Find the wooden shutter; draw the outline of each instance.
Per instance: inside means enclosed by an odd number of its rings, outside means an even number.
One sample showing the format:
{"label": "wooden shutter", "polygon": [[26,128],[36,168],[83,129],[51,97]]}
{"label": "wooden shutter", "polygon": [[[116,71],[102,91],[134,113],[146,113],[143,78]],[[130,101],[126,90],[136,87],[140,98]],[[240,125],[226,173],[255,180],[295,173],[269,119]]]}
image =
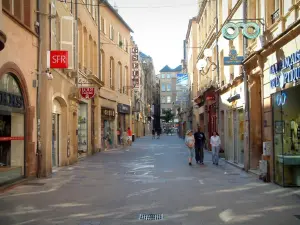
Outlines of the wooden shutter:
{"label": "wooden shutter", "polygon": [[31,22],[32,20],[31,16],[32,16],[31,4],[31,0],[23,0],[24,2],[24,24],[29,27],[31,28],[32,26]]}
{"label": "wooden shutter", "polygon": [[[22,21],[22,4],[21,0],[17,0],[19,1],[14,1],[14,6],[13,15],[20,21]],[[26,1],[27,2],[30,0],[24,0],[24,6]],[[25,17],[25,14],[24,15]]]}
{"label": "wooden shutter", "polygon": [[10,12],[11,12],[12,9],[11,4],[11,0],[1,0],[2,2],[2,4],[3,8]]}
{"label": "wooden shutter", "polygon": [[73,70],[74,68],[74,39],[74,21],[73,17],[69,16],[63,16],[62,18],[61,16],[60,27],[60,35],[61,33],[60,40],[60,49],[68,51],[68,69]]}
{"label": "wooden shutter", "polygon": [[[51,50],[57,50],[57,35],[56,31],[57,33],[56,24],[57,20],[56,18],[53,18],[49,21],[51,21]],[[56,14],[56,9],[55,0],[52,0],[51,5],[51,9],[50,14],[51,16],[55,16]]]}

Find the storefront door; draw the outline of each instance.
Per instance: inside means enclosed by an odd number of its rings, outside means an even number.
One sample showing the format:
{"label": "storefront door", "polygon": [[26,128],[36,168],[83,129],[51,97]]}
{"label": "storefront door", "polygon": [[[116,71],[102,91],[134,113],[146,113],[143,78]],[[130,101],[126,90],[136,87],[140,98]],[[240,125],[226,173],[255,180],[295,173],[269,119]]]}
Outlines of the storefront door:
{"label": "storefront door", "polygon": [[59,146],[59,114],[53,113],[52,116],[52,167],[56,167],[58,166],[59,158],[58,160]]}

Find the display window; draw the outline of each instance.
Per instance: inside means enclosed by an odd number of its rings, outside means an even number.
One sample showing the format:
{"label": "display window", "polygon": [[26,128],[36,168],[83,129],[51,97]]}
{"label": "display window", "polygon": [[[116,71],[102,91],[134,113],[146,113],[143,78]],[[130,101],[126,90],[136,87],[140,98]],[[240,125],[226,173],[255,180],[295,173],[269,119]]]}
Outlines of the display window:
{"label": "display window", "polygon": [[272,95],[273,119],[273,130],[274,138],[273,142],[274,146],[274,179],[277,184],[284,186],[300,186],[300,103],[299,99],[300,89],[300,85],[283,91],[278,92]]}
{"label": "display window", "polygon": [[17,81],[13,74],[5,74],[1,76],[0,83],[0,184],[8,182],[15,179],[21,178],[25,173],[24,161],[25,161],[24,133],[25,126],[24,125],[24,103],[22,93]]}
{"label": "display window", "polygon": [[88,149],[88,104],[84,103],[80,103],[79,105],[78,122],[78,154],[80,155],[84,153],[87,153]]}

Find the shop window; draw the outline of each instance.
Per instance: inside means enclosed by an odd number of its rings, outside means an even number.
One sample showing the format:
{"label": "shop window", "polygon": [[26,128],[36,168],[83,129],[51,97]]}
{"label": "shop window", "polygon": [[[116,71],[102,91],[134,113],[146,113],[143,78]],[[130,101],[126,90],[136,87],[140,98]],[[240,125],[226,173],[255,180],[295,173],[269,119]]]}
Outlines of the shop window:
{"label": "shop window", "polygon": [[88,108],[86,103],[81,103],[79,104],[78,123],[78,152],[79,154],[86,153],[88,150]]}
{"label": "shop window", "polygon": [[275,182],[283,186],[300,186],[300,106],[299,97],[300,86],[296,87],[290,88],[284,91],[278,92],[272,95],[273,117],[273,124],[274,138],[273,142],[274,146],[274,154]]}
{"label": "shop window", "polygon": [[22,93],[17,81],[13,74],[4,74],[0,80],[0,105],[1,109],[0,114],[0,165],[1,169],[0,184],[7,182],[12,179],[16,179],[22,177],[24,174],[24,157],[25,159],[24,150],[24,103]]}

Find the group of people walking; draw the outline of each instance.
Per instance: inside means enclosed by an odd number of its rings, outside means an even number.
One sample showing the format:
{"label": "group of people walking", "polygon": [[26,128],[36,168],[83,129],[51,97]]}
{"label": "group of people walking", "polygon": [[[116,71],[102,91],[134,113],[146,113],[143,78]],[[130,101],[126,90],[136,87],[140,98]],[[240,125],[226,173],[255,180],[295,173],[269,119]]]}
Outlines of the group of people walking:
{"label": "group of people walking", "polygon": [[[196,163],[203,165],[204,163],[204,148],[207,144],[205,135],[201,130],[199,126],[196,132],[194,134],[192,130],[188,130],[186,134],[185,141],[186,146],[188,147],[189,153],[189,164],[191,167],[192,163],[192,159],[195,157]],[[216,133],[218,132],[213,132],[213,134],[210,138],[210,143],[212,151],[212,158],[213,164],[218,165],[219,159],[219,154],[221,143],[220,136]]]}

